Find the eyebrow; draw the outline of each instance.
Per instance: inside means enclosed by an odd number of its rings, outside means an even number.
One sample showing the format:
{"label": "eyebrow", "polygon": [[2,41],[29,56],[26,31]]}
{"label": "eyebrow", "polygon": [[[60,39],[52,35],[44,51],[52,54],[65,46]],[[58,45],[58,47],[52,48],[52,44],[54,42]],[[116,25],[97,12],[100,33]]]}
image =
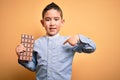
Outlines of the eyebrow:
{"label": "eyebrow", "polygon": [[[44,17],[47,18],[52,18],[50,17]],[[56,18],[61,18],[59,17],[53,17]]]}
{"label": "eyebrow", "polygon": [[[45,19],[50,19],[52,17],[45,17]],[[59,19],[61,17],[55,17],[53,18],[58,18]]]}

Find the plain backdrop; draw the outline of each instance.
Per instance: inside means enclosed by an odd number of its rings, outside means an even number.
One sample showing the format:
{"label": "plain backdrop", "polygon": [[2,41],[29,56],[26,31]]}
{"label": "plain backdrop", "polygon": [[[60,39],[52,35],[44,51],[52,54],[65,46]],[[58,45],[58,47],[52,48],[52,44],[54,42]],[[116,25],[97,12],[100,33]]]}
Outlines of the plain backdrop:
{"label": "plain backdrop", "polygon": [[35,80],[35,73],[28,70],[21,66],[17,63],[17,56],[15,52],[15,48],[20,42],[20,37],[22,33],[30,34],[34,36],[36,40],[40,36],[45,35],[45,31],[40,22],[41,18],[41,13],[44,7],[48,4],[52,2],[52,1],[56,3],[62,8],[64,15],[65,23],[63,27],[62,25],[61,31],[61,35],[69,35],[71,36],[75,34],[82,34],[89,37],[90,38],[95,42],[97,46],[96,50],[93,54],[77,53],[76,54],[73,61],[72,76],[72,80],[120,80],[120,46],[119,48],[120,42],[120,0],[0,0],[0,80]]}

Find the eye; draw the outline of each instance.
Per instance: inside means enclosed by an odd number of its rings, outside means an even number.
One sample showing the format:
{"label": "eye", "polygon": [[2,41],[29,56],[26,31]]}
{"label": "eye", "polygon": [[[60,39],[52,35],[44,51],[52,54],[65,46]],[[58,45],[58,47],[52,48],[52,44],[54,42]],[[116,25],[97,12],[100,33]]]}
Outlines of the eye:
{"label": "eye", "polygon": [[55,21],[58,21],[60,19],[58,18],[54,18]]}
{"label": "eye", "polygon": [[52,19],[48,18],[45,18],[45,21],[50,21]]}

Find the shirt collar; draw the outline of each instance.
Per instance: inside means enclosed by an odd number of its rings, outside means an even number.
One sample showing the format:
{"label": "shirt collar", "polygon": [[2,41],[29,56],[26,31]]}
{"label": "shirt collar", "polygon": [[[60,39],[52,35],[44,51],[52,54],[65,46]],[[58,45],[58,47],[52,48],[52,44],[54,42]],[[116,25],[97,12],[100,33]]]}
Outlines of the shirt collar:
{"label": "shirt collar", "polygon": [[53,39],[61,35],[58,33],[56,35],[52,36],[47,35],[45,36],[49,39]]}

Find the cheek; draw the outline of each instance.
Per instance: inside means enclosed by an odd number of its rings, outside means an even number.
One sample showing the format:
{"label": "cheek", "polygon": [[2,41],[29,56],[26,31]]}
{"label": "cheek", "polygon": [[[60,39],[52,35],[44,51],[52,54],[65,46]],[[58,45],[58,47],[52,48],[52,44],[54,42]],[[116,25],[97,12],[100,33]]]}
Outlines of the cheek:
{"label": "cheek", "polygon": [[44,26],[48,26],[49,24],[50,23],[46,22],[45,21]]}
{"label": "cheek", "polygon": [[61,24],[60,22],[58,25],[58,29],[60,29],[62,25]]}
{"label": "cheek", "polygon": [[49,29],[49,27],[45,26],[46,31],[50,30]]}
{"label": "cheek", "polygon": [[57,28],[58,32],[59,31],[61,27],[60,28],[60,24]]}
{"label": "cheek", "polygon": [[57,26],[61,26],[61,22],[59,21],[57,22],[56,23]]}
{"label": "cheek", "polygon": [[49,23],[44,23],[44,26],[46,29],[49,28]]}

